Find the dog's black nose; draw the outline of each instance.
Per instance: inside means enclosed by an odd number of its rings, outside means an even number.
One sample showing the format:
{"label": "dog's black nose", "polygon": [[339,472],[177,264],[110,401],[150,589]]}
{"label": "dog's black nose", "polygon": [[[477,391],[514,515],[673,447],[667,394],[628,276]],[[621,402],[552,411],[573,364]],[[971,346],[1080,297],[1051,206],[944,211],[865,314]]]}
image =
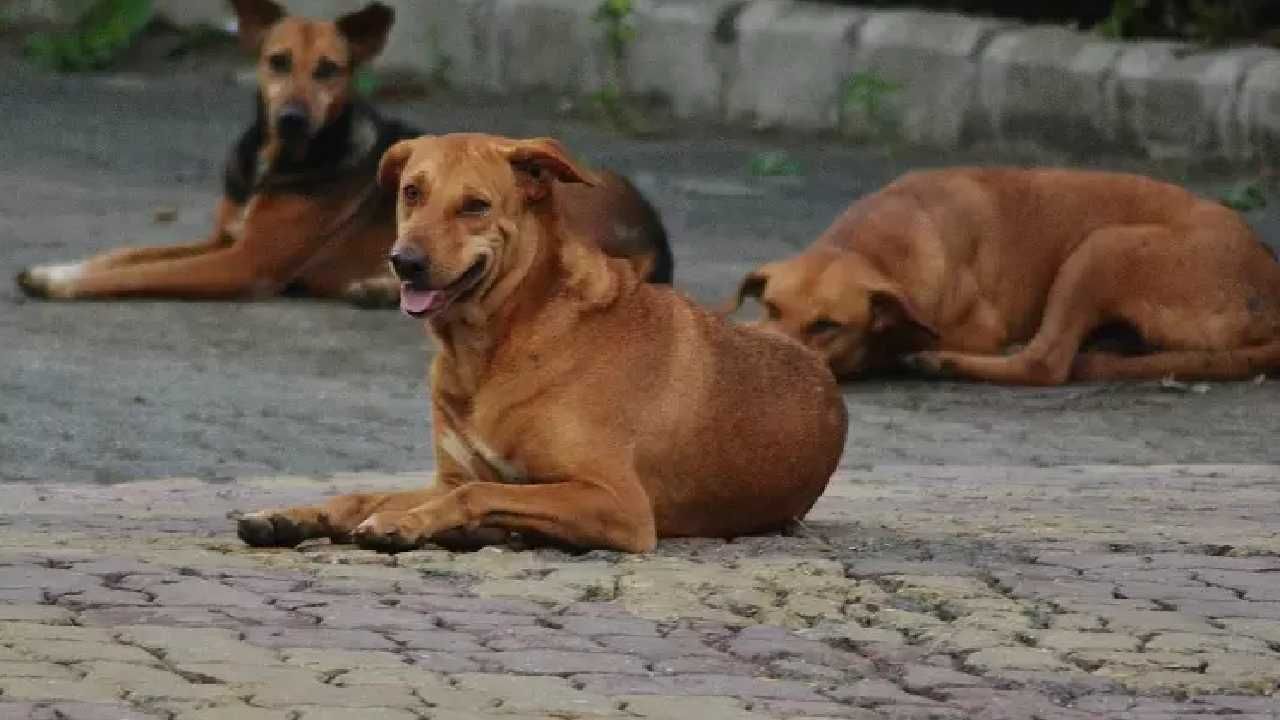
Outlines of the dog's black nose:
{"label": "dog's black nose", "polygon": [[282,137],[289,138],[298,138],[306,135],[308,131],[310,122],[306,107],[299,103],[290,103],[282,107],[277,116],[276,121],[277,130]]}
{"label": "dog's black nose", "polygon": [[420,252],[410,249],[399,249],[389,254],[389,260],[395,273],[403,282],[418,282],[425,279],[427,268],[427,260]]}

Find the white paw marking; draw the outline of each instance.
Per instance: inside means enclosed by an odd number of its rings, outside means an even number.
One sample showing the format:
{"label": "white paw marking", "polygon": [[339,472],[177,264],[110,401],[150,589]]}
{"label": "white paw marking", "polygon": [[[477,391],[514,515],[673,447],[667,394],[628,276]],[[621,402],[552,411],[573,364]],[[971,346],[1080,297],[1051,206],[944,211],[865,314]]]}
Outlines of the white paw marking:
{"label": "white paw marking", "polygon": [[39,282],[51,285],[63,284],[75,281],[84,274],[83,263],[77,263],[37,266],[30,271],[33,279]]}

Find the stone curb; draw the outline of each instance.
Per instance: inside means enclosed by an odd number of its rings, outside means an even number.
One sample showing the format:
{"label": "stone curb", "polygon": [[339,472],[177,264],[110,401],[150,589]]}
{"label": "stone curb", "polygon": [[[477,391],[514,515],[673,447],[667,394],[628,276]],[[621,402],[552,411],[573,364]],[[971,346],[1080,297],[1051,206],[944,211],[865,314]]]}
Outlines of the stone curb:
{"label": "stone curb", "polygon": [[[634,35],[621,65],[610,62],[594,0],[390,0],[399,18],[381,62],[384,68],[444,78],[460,89],[499,93],[538,90],[585,96],[609,87],[663,99],[677,117],[768,129],[838,132],[862,139],[895,139],[948,149],[969,145],[1022,146],[1028,143],[1075,151],[1091,148],[1157,157],[1246,162],[1270,159],[1280,147],[1280,51],[1258,48],[1207,50],[1181,43],[1110,41],[1092,33],[941,13],[837,7],[800,0],[635,0]],[[161,11],[178,24],[226,21],[226,9],[205,0],[158,0]],[[360,7],[365,0],[295,0],[288,5],[294,12],[325,17]]]}

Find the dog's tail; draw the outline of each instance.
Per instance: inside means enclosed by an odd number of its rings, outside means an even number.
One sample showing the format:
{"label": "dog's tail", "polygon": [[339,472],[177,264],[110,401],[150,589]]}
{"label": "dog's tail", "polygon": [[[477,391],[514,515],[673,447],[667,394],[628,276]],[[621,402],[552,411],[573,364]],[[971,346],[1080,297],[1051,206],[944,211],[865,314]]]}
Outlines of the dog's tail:
{"label": "dog's tail", "polygon": [[1245,380],[1261,375],[1280,373],[1280,338],[1264,344],[1224,350],[1182,351],[1160,351],[1143,355],[1125,356],[1099,352],[1085,352],[1078,355],[1072,368],[1071,379],[1079,381],[1099,381],[1132,380],[1172,377],[1182,380]]}

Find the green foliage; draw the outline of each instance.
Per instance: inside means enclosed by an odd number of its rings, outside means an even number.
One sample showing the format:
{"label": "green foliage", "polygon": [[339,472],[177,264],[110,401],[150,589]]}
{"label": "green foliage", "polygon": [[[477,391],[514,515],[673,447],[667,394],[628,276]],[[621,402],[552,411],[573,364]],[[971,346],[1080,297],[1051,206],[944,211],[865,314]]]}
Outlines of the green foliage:
{"label": "green foliage", "polygon": [[901,85],[887,80],[872,72],[860,72],[852,75],[843,82],[840,92],[840,116],[847,129],[857,129],[861,133],[881,139],[893,132],[896,123],[887,106],[888,99],[902,89]]}
{"label": "green foliage", "polygon": [[757,153],[752,156],[749,165],[749,171],[753,176],[762,177],[782,177],[797,176],[802,174],[801,164],[784,151],[770,151]]}
{"label": "green foliage", "polygon": [[38,33],[29,38],[25,48],[27,55],[37,62],[51,68],[67,71],[83,71],[107,67],[123,52],[129,48],[150,21],[153,9],[151,0],[98,0],[76,24],[72,30],[59,33]]}
{"label": "green foliage", "polygon": [[361,67],[357,69],[353,78],[353,86],[357,94],[366,98],[371,98],[376,95],[381,82],[375,71],[368,67]]}
{"label": "green foliage", "polygon": [[612,59],[616,62],[622,62],[625,58],[627,48],[635,36],[635,29],[632,20],[634,9],[632,0],[601,0],[593,17],[594,21],[604,26],[606,41]]}
{"label": "green foliage", "polygon": [[1267,199],[1265,191],[1260,182],[1256,180],[1240,182],[1219,199],[1222,204],[1241,212],[1247,212],[1264,208],[1267,204]]}

